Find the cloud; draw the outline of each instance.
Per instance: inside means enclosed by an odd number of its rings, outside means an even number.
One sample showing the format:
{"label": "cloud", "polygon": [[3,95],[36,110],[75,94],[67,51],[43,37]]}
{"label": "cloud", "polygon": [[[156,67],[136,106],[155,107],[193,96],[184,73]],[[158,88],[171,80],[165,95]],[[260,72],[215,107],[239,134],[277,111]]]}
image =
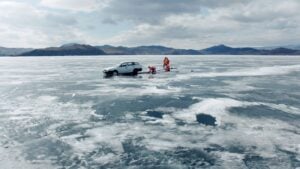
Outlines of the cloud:
{"label": "cloud", "polygon": [[197,14],[201,13],[205,16],[205,8],[213,8],[229,6],[233,4],[239,4],[249,1],[247,0],[243,1],[237,0],[229,0],[225,1],[213,0],[190,0],[186,1],[178,0],[150,0],[152,1],[146,0],[121,0],[123,1],[111,0],[110,5],[103,9],[105,13],[109,15],[109,17],[113,17],[117,20],[129,20],[137,22],[158,23],[166,17],[176,14],[176,15],[181,14]]}
{"label": "cloud", "polygon": [[275,0],[266,0],[264,1],[259,0],[253,1],[252,2],[245,5],[241,5],[229,7],[230,11],[227,16],[230,17],[239,21],[244,22],[262,22],[285,18],[285,19],[289,19],[300,14],[300,3],[299,1],[291,0],[281,1]]}
{"label": "cloud", "polygon": [[91,12],[105,7],[109,4],[110,0],[42,0],[41,3],[43,5],[47,7],[58,9],[69,10],[74,11]]}
{"label": "cloud", "polygon": [[300,37],[300,1],[296,0],[221,0],[190,0],[186,1],[178,0],[124,0],[120,1],[114,0],[42,0],[28,1],[12,0],[10,1],[0,1],[0,31],[1,45],[6,46],[30,46],[34,47],[39,46],[60,45],[67,42],[83,42],[98,45],[107,44],[133,46],[142,45],[151,45],[153,44],[184,48],[194,48],[199,49],[213,45],[222,43],[234,46],[264,46],[299,43]]}
{"label": "cloud", "polygon": [[[157,19],[154,21],[148,18],[150,14],[146,12],[131,17],[130,10],[124,10],[130,13],[123,18],[129,17],[137,23],[133,29],[116,36],[109,41],[118,44],[129,44],[134,46],[141,44],[159,44],[177,47],[192,48],[198,49],[216,44],[224,43],[235,46],[262,46],[278,44],[287,44],[296,43],[299,38],[295,37],[296,32],[299,32],[300,20],[299,1],[293,0],[282,1],[276,0],[255,0],[251,1],[243,1],[243,3],[235,1],[231,1],[223,6],[219,3],[214,3],[214,1],[196,1],[192,4],[198,7],[185,10],[185,6],[181,6],[182,4],[178,4],[168,8],[166,11],[160,12],[160,8],[153,11],[152,17]],[[139,10],[147,11],[150,7],[143,7]],[[202,5],[197,5],[199,3]]]}
{"label": "cloud", "polygon": [[47,11],[41,10],[29,4],[20,2],[2,1],[0,4],[0,21],[1,33],[0,35],[1,43],[5,44],[5,46],[14,47],[43,47],[52,44],[62,43],[65,39],[77,39],[80,33],[73,27],[77,24],[77,20],[74,17],[65,15],[58,13]]}

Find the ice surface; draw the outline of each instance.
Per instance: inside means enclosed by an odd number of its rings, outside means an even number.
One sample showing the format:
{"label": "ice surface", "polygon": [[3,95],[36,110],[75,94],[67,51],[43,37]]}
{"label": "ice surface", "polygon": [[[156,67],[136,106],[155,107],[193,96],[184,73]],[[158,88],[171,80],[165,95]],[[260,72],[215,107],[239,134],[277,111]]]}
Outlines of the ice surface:
{"label": "ice surface", "polygon": [[[128,60],[138,61],[146,67],[151,64],[160,67],[163,57],[155,56],[119,56],[101,57],[82,57],[0,58],[0,160],[1,168],[111,168],[251,168],[296,168],[300,166],[300,113],[300,57],[256,56],[170,56],[172,67],[177,67],[176,72],[155,74],[150,76],[146,74],[135,77],[116,77],[108,79],[103,78],[102,72],[103,68]],[[197,122],[198,114],[206,114],[216,119],[216,126],[204,125]]]}

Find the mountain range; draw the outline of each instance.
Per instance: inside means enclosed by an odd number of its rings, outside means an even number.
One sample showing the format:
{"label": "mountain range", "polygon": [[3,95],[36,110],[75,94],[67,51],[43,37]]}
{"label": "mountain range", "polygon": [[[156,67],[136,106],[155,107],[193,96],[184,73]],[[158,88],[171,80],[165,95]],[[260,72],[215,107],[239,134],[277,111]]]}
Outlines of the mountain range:
{"label": "mountain range", "polygon": [[0,56],[13,56],[20,55],[27,52],[34,50],[30,48],[10,48],[0,47]]}
{"label": "mountain range", "polygon": [[22,56],[74,56],[79,55],[77,56],[84,55],[105,55],[106,53],[100,49],[97,48],[89,45],[77,44],[68,44],[58,47],[52,47],[41,49],[35,49],[31,51],[25,52],[19,55]]}
{"label": "mountain range", "polygon": [[8,48],[0,47],[0,56],[71,56],[94,55],[300,55],[300,49],[296,49],[296,44],[293,48],[281,47],[277,47],[255,48],[249,47],[237,48],[231,47],[224,45],[219,45],[200,50],[188,49],[179,49],[161,46],[146,46],[130,47],[105,45],[103,46],[94,46],[82,44],[74,44],[66,44],[59,47],[52,47],[40,49],[22,48]]}

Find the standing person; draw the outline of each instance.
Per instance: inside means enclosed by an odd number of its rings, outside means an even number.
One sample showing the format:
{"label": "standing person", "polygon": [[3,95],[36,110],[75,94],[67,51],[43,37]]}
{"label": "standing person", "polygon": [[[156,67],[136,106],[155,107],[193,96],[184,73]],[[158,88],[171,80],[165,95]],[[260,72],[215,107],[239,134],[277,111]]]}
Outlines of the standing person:
{"label": "standing person", "polygon": [[166,72],[169,72],[170,70],[170,61],[167,56],[166,58],[165,56],[163,63],[163,67]]}

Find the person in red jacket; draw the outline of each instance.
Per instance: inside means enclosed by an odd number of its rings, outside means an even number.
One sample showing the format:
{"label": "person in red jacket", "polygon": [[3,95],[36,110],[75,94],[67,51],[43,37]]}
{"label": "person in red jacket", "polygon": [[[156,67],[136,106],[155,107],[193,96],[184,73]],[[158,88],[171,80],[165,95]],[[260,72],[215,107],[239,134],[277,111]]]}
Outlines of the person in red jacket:
{"label": "person in red jacket", "polygon": [[156,74],[156,67],[154,66],[148,66],[149,72],[151,74]]}
{"label": "person in red jacket", "polygon": [[170,61],[167,56],[166,58],[165,56],[163,63],[163,67],[166,72],[169,72],[170,70]]}

